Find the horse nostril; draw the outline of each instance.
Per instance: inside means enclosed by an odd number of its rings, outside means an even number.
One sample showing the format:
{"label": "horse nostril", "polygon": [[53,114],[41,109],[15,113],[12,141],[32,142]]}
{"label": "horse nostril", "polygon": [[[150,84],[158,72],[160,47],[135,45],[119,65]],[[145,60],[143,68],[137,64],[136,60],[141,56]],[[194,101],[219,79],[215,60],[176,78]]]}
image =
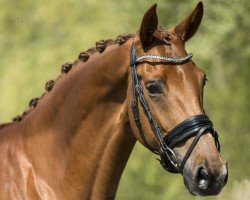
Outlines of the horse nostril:
{"label": "horse nostril", "polygon": [[198,170],[198,172],[196,178],[197,183],[199,188],[201,189],[205,189],[204,190],[208,187],[210,180],[210,178],[208,172],[202,167],[201,166]]}

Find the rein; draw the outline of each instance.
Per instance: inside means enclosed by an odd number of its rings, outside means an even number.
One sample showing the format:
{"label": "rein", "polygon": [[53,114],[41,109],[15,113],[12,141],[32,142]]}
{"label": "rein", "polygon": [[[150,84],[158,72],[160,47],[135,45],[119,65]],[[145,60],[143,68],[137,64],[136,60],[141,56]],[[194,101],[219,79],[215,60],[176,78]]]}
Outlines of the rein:
{"label": "rein", "polygon": [[[208,116],[204,114],[198,115],[193,116],[185,120],[179,124],[174,128],[164,137],[163,137],[160,129],[153,117],[148,105],[145,99],[142,88],[138,79],[136,68],[138,61],[145,59],[154,59],[167,62],[165,63],[181,64],[188,61],[192,58],[192,54],[188,54],[187,56],[178,58],[165,57],[156,55],[144,55],[136,58],[134,44],[132,44],[130,52],[130,63],[132,80],[133,94],[132,98],[131,103],[132,110],[135,122],[139,130],[139,133],[145,146],[155,154],[160,155],[160,159],[158,159],[163,167],[163,168],[172,173],[182,173],[186,162],[200,138],[206,131],[209,131],[213,136],[215,140],[215,145],[220,152],[220,146],[217,132],[213,127],[213,123],[209,120]],[[158,139],[160,146],[159,152],[153,149],[148,143],[143,132],[139,116],[138,103],[138,99],[143,109],[145,114],[156,138]],[[185,140],[195,135],[196,135],[193,141],[181,162],[178,161],[177,157],[171,148]]]}

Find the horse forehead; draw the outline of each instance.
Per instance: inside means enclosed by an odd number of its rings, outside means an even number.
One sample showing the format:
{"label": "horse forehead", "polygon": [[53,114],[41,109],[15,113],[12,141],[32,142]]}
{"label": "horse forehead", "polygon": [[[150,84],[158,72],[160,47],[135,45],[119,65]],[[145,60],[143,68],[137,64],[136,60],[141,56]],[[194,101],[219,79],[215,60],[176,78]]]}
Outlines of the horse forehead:
{"label": "horse forehead", "polygon": [[[159,79],[164,82],[169,81],[169,80],[173,81],[173,79],[177,81],[185,77],[190,79],[195,78],[196,80],[197,72],[197,68],[193,62],[189,60],[189,62],[179,65],[163,63],[161,64],[153,64],[148,63],[141,68],[144,79]],[[152,55],[165,56],[174,58],[177,57],[183,57],[187,55],[185,48],[182,42],[174,33],[171,29],[169,30],[158,30],[154,36],[158,39],[152,45],[153,47],[146,53]],[[138,56],[145,54],[145,52],[137,50]]]}
{"label": "horse forehead", "polygon": [[168,85],[173,85],[177,86],[178,85],[182,86],[184,81],[186,86],[197,83],[197,80],[199,80],[202,73],[200,73],[199,69],[195,67],[195,66],[191,61],[191,63],[179,65],[173,65],[161,64],[157,65],[145,64],[145,67],[141,66],[139,70],[139,74],[141,74],[144,81],[146,82],[152,80],[159,80],[164,83]]}

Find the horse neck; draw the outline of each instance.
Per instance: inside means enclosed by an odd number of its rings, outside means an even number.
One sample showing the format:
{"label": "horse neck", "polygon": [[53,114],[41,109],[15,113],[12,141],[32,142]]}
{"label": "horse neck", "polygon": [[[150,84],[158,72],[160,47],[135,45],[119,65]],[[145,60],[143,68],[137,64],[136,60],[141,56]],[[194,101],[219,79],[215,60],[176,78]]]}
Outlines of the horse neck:
{"label": "horse neck", "polygon": [[[25,150],[35,169],[54,191],[58,188],[58,193],[62,193],[63,198],[70,199],[89,199],[90,197],[94,199],[113,199],[116,192],[120,177],[135,143],[135,139],[131,131],[127,111],[127,97],[129,57],[129,50],[131,43],[131,39],[121,46],[117,44],[109,46],[102,54],[96,53],[92,55],[86,63],[80,62],[66,75],[57,81],[52,91],[43,97],[37,106],[21,123],[26,124],[25,133],[26,140]],[[56,170],[52,166],[56,166]],[[61,184],[59,188],[58,183]]]}

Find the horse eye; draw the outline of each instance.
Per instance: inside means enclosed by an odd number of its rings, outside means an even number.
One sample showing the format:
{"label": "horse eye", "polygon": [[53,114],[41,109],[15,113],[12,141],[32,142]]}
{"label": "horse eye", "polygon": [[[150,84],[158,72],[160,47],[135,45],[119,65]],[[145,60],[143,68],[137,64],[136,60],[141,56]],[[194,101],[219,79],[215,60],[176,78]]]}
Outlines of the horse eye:
{"label": "horse eye", "polygon": [[161,92],[159,85],[151,83],[149,83],[146,87],[147,89],[149,94],[154,95],[155,95]]}

